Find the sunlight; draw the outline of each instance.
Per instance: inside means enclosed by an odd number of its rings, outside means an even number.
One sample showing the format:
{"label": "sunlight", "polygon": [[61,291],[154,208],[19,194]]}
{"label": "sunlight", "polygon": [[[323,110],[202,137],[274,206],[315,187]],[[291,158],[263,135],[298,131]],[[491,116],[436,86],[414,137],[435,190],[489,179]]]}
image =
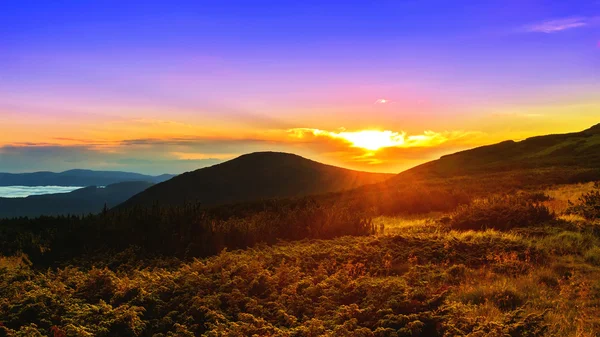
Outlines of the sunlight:
{"label": "sunlight", "polygon": [[368,150],[375,151],[385,147],[389,147],[400,146],[404,144],[404,135],[400,133],[389,131],[367,130],[352,132],[342,132],[338,134],[339,137],[351,143],[355,147],[359,147]]}

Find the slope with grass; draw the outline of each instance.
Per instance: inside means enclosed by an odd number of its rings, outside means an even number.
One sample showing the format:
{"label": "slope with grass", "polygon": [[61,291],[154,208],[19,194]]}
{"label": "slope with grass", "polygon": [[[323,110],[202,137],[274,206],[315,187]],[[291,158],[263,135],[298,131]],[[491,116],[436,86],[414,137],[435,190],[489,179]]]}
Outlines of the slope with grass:
{"label": "slope with grass", "polygon": [[122,206],[126,207],[136,205],[150,205],[156,202],[162,204],[173,205],[182,204],[186,202],[199,202],[204,205],[214,205],[263,199],[295,197],[341,191],[355,188],[360,186],[383,181],[392,176],[387,174],[360,172],[323,164],[293,154],[272,152],[258,152],[241,156],[235,159],[216,165],[183,174],[163,183],[157,185],[133,197]]}
{"label": "slope with grass", "polygon": [[[0,257],[0,334],[11,336],[31,335],[80,336],[364,336],[372,337],[527,336],[597,336],[600,332],[600,237],[597,225],[584,220],[564,221],[550,215],[540,217],[537,210],[521,214],[522,205],[509,200],[492,199],[451,213],[449,219],[435,217],[428,220],[392,218],[376,219],[389,227],[399,224],[402,230],[393,234],[278,243],[272,246],[263,245],[247,250],[226,251],[208,258],[182,261],[169,257],[141,261],[134,250],[104,256],[103,260],[76,262],[67,268],[37,269],[24,257]],[[532,195],[513,196],[525,204],[540,207],[546,202]],[[481,226],[482,221],[499,224],[498,219],[510,221],[514,226]]]}
{"label": "slope with grass", "polygon": [[528,171],[540,170],[542,172],[555,170],[560,171],[569,171],[573,173],[600,172],[600,123],[588,129],[580,132],[532,137],[521,141],[506,141],[492,145],[480,147],[444,156],[437,160],[429,162],[406,171],[391,179],[389,183],[400,182],[409,177],[423,179],[446,178],[453,178],[461,176],[490,175],[497,173],[514,173],[521,170]]}

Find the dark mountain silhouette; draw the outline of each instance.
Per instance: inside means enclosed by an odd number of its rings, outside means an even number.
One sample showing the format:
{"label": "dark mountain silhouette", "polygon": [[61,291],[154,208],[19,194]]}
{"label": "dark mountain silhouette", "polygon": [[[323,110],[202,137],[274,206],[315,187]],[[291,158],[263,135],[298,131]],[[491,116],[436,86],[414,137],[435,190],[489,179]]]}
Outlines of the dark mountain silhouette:
{"label": "dark mountain silhouette", "polygon": [[0,198],[0,218],[18,217],[25,216],[31,217],[43,215],[56,215],[73,214],[77,215],[101,212],[105,204],[109,207],[116,206],[134,195],[154,185],[149,182],[137,182],[125,182],[109,185],[103,188],[92,186],[76,190],[69,193],[62,193],[31,196],[23,198]]}
{"label": "dark mountain silhouette", "polygon": [[244,155],[223,163],[182,174],[168,181],[156,185],[128,200],[122,207],[137,205],[150,205],[156,202],[173,205],[187,202],[199,202],[205,205],[214,205],[273,198],[295,197],[347,190],[368,184],[380,182],[392,176],[388,174],[372,173],[349,170],[316,162],[293,154],[273,152],[258,152]]}
{"label": "dark mountain silhouette", "polygon": [[168,175],[152,176],[135,173],[115,171],[103,171],[83,170],[77,169],[58,173],[50,172],[16,173],[0,173],[0,186],[106,186],[112,184],[129,181],[145,181],[155,183],[159,183],[168,180],[175,175]]}

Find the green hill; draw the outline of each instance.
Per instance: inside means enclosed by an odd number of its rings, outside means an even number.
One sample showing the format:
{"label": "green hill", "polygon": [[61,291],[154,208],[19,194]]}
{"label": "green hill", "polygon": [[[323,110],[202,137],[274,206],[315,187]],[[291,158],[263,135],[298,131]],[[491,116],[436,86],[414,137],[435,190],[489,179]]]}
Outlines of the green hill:
{"label": "green hill", "polygon": [[552,167],[563,167],[589,169],[600,169],[600,123],[582,132],[550,135],[532,137],[521,141],[506,141],[492,145],[480,147],[444,156],[437,160],[429,162],[399,174],[395,179],[399,179],[407,175],[418,175],[424,177],[450,177],[471,174],[487,174],[497,172],[525,169],[542,169]]}
{"label": "green hill", "polygon": [[519,141],[506,141],[491,145],[479,147],[443,156],[439,159],[418,166],[403,172],[385,182],[385,187],[397,187],[409,185],[441,185],[465,189],[470,191],[480,189],[488,191],[532,187],[560,183],[575,183],[600,179],[600,123],[584,131],[573,133],[538,136]]}
{"label": "green hill", "polygon": [[142,205],[150,205],[156,202],[173,205],[189,202],[199,202],[207,206],[264,199],[296,197],[348,190],[369,184],[380,182],[392,176],[391,174],[370,173],[350,170],[323,164],[293,154],[272,152],[258,152],[244,155],[229,161],[213,166],[182,174],[168,181],[156,185],[128,200],[123,206]]}

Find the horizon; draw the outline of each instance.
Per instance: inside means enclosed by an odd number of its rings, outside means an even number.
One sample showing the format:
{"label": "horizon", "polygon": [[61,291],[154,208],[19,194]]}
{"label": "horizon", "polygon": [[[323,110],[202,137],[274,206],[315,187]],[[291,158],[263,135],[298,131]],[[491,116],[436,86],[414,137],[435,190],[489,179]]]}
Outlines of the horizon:
{"label": "horizon", "polygon": [[440,0],[425,2],[348,2],[343,5],[318,2],[288,4],[266,1],[249,4],[239,1],[223,4],[183,1],[176,4],[152,2],[123,4],[112,0],[102,3],[7,1],[0,5],[0,37],[4,47],[0,57],[0,171],[12,173],[42,171],[59,172],[75,168],[134,172],[153,175],[182,173],[217,164],[243,154],[265,150],[296,154],[323,163],[360,171],[397,173],[450,153],[507,140],[516,140],[541,135],[582,131],[597,123],[600,110],[600,2],[494,1],[479,5],[467,2],[448,4]]}
{"label": "horizon", "polygon": [[[239,158],[241,156],[258,153],[279,153],[299,156],[305,159],[318,162],[319,163],[327,165],[334,165],[323,162],[291,152],[285,152],[265,150],[263,151],[259,151],[244,153],[226,160],[220,160],[215,163],[200,167],[187,171],[172,173],[149,173],[129,171],[111,170],[100,170],[89,168],[73,168],[62,171],[49,171],[45,170],[39,171],[27,171],[5,172],[0,172],[0,173],[17,174],[46,173],[65,173],[71,171],[92,171],[99,172],[103,171],[108,172],[119,172],[139,174],[158,177],[164,175],[177,175],[216,165]],[[379,173],[395,175],[407,171],[420,165],[430,161],[426,161],[424,162],[397,172],[382,172],[359,170],[338,166],[342,168],[368,173]],[[449,153],[443,154],[436,158],[429,160],[432,161],[437,160],[445,156],[473,149],[478,147],[472,147]],[[579,132],[600,126],[600,122],[591,126],[583,130],[575,131]],[[526,139],[508,139],[499,142],[512,141],[518,142]],[[499,144],[497,142],[492,144],[484,144],[480,146]],[[536,135],[540,137],[545,135]]]}

